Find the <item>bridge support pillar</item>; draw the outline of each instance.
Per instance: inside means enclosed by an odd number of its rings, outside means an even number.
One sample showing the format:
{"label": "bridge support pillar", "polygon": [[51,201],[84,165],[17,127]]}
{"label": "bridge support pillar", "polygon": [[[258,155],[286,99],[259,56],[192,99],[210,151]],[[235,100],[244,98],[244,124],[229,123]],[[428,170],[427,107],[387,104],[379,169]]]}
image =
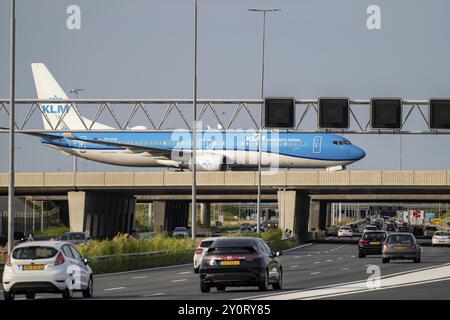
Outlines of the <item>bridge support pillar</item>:
{"label": "bridge support pillar", "polygon": [[292,190],[281,190],[277,192],[278,199],[279,221],[279,228],[284,231],[289,230],[294,234],[301,237],[308,232],[309,210],[310,201],[308,193]]}
{"label": "bridge support pillar", "polygon": [[201,225],[205,228],[209,228],[211,225],[211,204],[209,203],[201,203],[200,206],[200,221]]}
{"label": "bridge support pillar", "polygon": [[134,196],[115,193],[93,193],[81,191],[68,192],[69,216],[70,231],[75,232],[82,232],[86,231],[90,233],[91,237],[96,238],[112,238],[119,233],[132,233],[136,200]]}
{"label": "bridge support pillar", "polygon": [[187,201],[154,201],[153,203],[155,215],[155,230],[160,231],[173,231],[177,227],[187,227],[188,223],[189,215],[189,207],[190,203]]}
{"label": "bridge support pillar", "polygon": [[326,229],[327,221],[328,217],[329,205],[326,201],[319,201],[311,200],[310,206],[309,221],[309,231],[325,230]]}

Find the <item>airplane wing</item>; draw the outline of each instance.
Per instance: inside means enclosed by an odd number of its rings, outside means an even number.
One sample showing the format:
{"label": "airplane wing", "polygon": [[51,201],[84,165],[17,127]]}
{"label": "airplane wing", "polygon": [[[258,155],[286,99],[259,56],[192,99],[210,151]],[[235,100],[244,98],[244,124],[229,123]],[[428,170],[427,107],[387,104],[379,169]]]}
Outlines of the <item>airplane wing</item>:
{"label": "airplane wing", "polygon": [[[78,141],[86,142],[96,144],[108,146],[127,148],[134,153],[142,153],[146,152],[155,157],[160,156],[164,157],[171,158],[172,150],[163,149],[159,148],[144,146],[129,144],[122,143],[109,141],[94,139],[89,139],[81,138],[77,136],[72,133],[64,133],[64,137],[71,140]],[[179,150],[185,152],[190,152],[190,150],[183,150]]]}

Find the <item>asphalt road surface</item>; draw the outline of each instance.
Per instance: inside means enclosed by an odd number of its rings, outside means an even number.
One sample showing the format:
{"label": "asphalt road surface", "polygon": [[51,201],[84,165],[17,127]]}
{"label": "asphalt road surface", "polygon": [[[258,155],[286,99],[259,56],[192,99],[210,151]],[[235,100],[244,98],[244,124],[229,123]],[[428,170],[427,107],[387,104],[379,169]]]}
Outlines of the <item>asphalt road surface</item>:
{"label": "asphalt road surface", "polygon": [[[94,280],[95,286],[94,299],[212,299],[216,300],[227,299],[368,299],[450,299],[448,287],[450,283],[450,248],[423,247],[421,264],[410,261],[394,261],[388,264],[381,264],[381,256],[370,256],[361,259],[357,257],[357,244],[322,243],[320,244],[309,244],[285,253],[280,257],[284,270],[283,290],[260,292],[256,287],[242,288],[227,288],[225,292],[218,292],[213,287],[210,293],[200,293],[199,275],[194,273],[192,265],[184,265],[115,274],[96,276]],[[60,298],[60,295],[38,294],[37,299]],[[372,278],[374,270],[379,270],[381,278]],[[81,298],[81,293],[76,293],[74,298]],[[16,299],[23,299],[25,296],[17,296]]]}

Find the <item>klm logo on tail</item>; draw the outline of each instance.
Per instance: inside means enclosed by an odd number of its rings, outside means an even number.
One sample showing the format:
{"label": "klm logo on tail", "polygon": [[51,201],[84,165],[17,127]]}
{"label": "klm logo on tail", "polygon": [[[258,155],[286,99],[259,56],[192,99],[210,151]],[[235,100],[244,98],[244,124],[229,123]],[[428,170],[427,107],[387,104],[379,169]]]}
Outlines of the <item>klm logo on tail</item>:
{"label": "klm logo on tail", "polygon": [[[70,106],[66,104],[67,105],[57,104],[59,105],[50,104],[48,105],[42,105],[42,110],[44,113],[51,114],[62,114],[66,112],[69,108]],[[60,100],[62,99],[57,96],[56,95],[52,97],[49,97],[50,100]]]}

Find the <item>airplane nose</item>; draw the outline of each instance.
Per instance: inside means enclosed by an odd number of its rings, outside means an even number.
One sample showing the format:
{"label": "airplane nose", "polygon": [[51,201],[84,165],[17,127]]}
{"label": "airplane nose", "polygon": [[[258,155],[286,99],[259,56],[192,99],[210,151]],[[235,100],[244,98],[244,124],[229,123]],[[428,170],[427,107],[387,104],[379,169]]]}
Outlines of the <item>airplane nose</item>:
{"label": "airplane nose", "polygon": [[356,160],[359,160],[365,157],[366,156],[366,152],[362,149],[358,147],[355,146],[354,152],[354,156]]}

